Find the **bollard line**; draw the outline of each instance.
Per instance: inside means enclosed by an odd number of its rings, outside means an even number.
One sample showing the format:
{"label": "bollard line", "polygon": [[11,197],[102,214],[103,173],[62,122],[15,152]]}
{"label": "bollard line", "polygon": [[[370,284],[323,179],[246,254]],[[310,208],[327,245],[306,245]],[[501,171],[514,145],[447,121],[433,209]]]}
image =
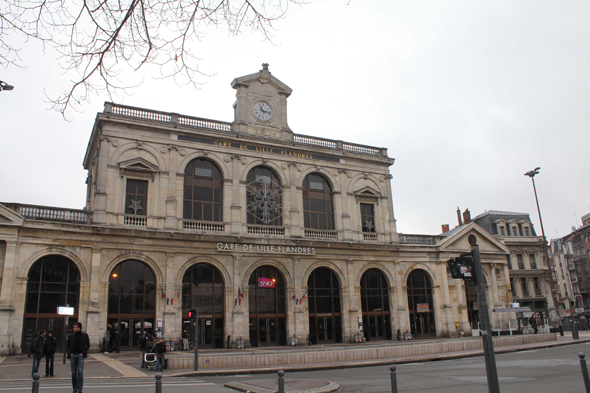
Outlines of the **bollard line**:
{"label": "bollard line", "polygon": [[39,384],[40,374],[36,373],[32,375],[33,380],[32,389],[32,393],[39,393]]}
{"label": "bollard line", "polygon": [[277,372],[278,376],[278,389],[277,393],[285,393],[284,384],[284,374],[285,374],[283,370],[280,370]]}
{"label": "bollard line", "polygon": [[582,372],[585,388],[586,393],[590,393],[590,380],[584,353],[579,353],[580,364],[582,369]]}
{"label": "bollard line", "polygon": [[156,382],[155,389],[155,393],[162,393],[162,375],[161,373],[157,373],[155,376]]}
{"label": "bollard line", "polygon": [[392,393],[396,393],[398,392],[397,387],[396,366],[392,365],[389,367],[390,371],[391,385]]}

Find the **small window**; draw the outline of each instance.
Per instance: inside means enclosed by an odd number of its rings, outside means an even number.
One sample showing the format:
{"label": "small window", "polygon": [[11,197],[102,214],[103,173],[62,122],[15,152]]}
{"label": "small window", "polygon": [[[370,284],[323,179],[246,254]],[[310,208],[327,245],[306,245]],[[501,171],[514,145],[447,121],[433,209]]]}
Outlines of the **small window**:
{"label": "small window", "polygon": [[141,180],[127,179],[126,191],[125,206],[125,214],[132,215],[138,215],[145,216],[147,213],[147,196],[148,182]]}
{"label": "small window", "polygon": [[517,254],[517,258],[519,269],[525,269],[524,262],[524,258],[523,254]]}
{"label": "small window", "polygon": [[531,236],[530,232],[530,228],[529,227],[525,227],[524,229],[525,233],[525,236]]}
{"label": "small window", "polygon": [[512,228],[512,236],[519,236],[518,229],[519,228],[515,226],[513,227]]}
{"label": "small window", "polygon": [[534,283],[535,293],[536,296],[541,296],[542,294],[540,282],[538,277],[534,277],[533,279]]}
{"label": "small window", "polygon": [[536,256],[533,254],[529,254],[529,258],[531,267],[531,269],[537,269]]}
{"label": "small window", "polygon": [[360,203],[361,211],[361,216],[362,232],[376,232],[375,228],[374,211],[374,204],[366,204]]}
{"label": "small window", "polygon": [[527,278],[523,277],[519,280],[521,280],[521,284],[522,288],[523,297],[528,297],[529,295],[528,287],[527,286],[526,279]]}
{"label": "small window", "polygon": [[500,235],[502,236],[506,236],[506,231],[504,226],[500,226],[499,228],[500,230]]}
{"label": "small window", "polygon": [[510,270],[512,270],[512,265],[511,256],[509,255],[507,256],[508,268]]}

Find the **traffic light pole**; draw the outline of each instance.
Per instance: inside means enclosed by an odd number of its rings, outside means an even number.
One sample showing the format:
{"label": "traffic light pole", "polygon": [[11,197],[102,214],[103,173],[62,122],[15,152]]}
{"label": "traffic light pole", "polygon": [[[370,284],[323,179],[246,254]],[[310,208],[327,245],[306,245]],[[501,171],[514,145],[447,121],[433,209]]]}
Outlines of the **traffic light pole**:
{"label": "traffic light pole", "polygon": [[193,369],[195,371],[199,371],[199,306],[198,306],[196,307],[195,308],[195,363]]}
{"label": "traffic light pole", "polygon": [[500,393],[499,383],[492,337],[490,326],[488,305],[481,262],[478,245],[476,243],[472,248],[473,263],[477,282],[476,287],[479,306],[479,313],[485,361],[489,393]]}

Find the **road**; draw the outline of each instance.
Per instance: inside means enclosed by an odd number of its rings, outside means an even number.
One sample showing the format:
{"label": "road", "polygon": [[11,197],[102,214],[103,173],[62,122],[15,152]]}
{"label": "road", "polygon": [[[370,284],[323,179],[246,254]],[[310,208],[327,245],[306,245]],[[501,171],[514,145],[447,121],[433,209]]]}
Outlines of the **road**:
{"label": "road", "polygon": [[[585,392],[578,355],[579,351],[590,355],[590,343],[496,355],[501,393],[553,393]],[[488,392],[484,361],[483,356],[456,360],[397,365],[398,392],[472,393],[477,392]],[[316,379],[327,380],[340,384],[342,393],[353,392],[391,392],[389,369],[385,366],[290,373],[284,377],[295,379]],[[215,377],[188,377],[164,379],[163,393],[228,393],[232,391],[223,387],[224,383],[234,381],[249,383],[254,380],[269,379],[277,379],[275,374],[269,375],[246,375]],[[85,393],[106,392],[113,390],[134,393],[146,393],[155,391],[155,378],[144,378],[96,379],[86,380],[84,389]],[[70,386],[67,380],[42,379],[40,392],[66,392]],[[0,392],[30,391],[32,382],[22,381],[1,381]]]}

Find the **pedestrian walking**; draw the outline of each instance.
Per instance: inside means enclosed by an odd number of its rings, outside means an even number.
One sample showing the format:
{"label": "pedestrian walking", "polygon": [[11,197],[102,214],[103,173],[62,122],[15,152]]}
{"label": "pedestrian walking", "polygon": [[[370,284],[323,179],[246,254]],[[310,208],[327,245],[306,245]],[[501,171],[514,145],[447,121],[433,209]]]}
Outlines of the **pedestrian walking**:
{"label": "pedestrian walking", "polygon": [[67,351],[67,357],[70,361],[72,376],[73,393],[83,393],[83,380],[84,360],[87,356],[87,353],[90,347],[89,335],[81,331],[82,327],[82,322],[78,322],[73,325],[73,333],[69,335],[66,349]]}
{"label": "pedestrian walking", "polygon": [[120,352],[121,336],[121,334],[118,329],[116,330],[115,331],[115,346],[114,350],[118,353]]}
{"label": "pedestrian walking", "polygon": [[31,376],[38,374],[39,368],[41,361],[44,357],[44,352],[45,338],[46,332],[44,329],[40,329],[37,335],[34,339],[30,347],[30,352],[28,355],[29,357],[33,357],[32,373]]}
{"label": "pedestrian walking", "polygon": [[164,367],[165,358],[165,354],[167,350],[166,343],[159,332],[156,336],[156,341],[151,349],[151,353],[152,352],[156,354],[156,371],[163,371]]}
{"label": "pedestrian walking", "polygon": [[533,330],[534,330],[534,334],[538,334],[537,321],[534,315],[532,315],[529,319],[529,323]]}
{"label": "pedestrian walking", "polygon": [[108,353],[110,350],[110,340],[111,334],[109,330],[106,330],[104,335],[103,338],[103,349],[104,353]]}
{"label": "pedestrian walking", "polygon": [[189,334],[187,330],[186,329],[184,330],[183,331],[182,339],[183,343],[183,350],[188,350],[189,348]]}
{"label": "pedestrian walking", "polygon": [[47,331],[46,338],[45,336],[44,354],[46,362],[45,377],[51,376],[52,378],[54,375],[54,358],[57,346],[57,342],[54,336],[52,331]]}
{"label": "pedestrian walking", "polygon": [[141,352],[141,368],[145,368],[145,355],[147,351],[147,347],[148,337],[146,332],[139,337],[138,342]]}

